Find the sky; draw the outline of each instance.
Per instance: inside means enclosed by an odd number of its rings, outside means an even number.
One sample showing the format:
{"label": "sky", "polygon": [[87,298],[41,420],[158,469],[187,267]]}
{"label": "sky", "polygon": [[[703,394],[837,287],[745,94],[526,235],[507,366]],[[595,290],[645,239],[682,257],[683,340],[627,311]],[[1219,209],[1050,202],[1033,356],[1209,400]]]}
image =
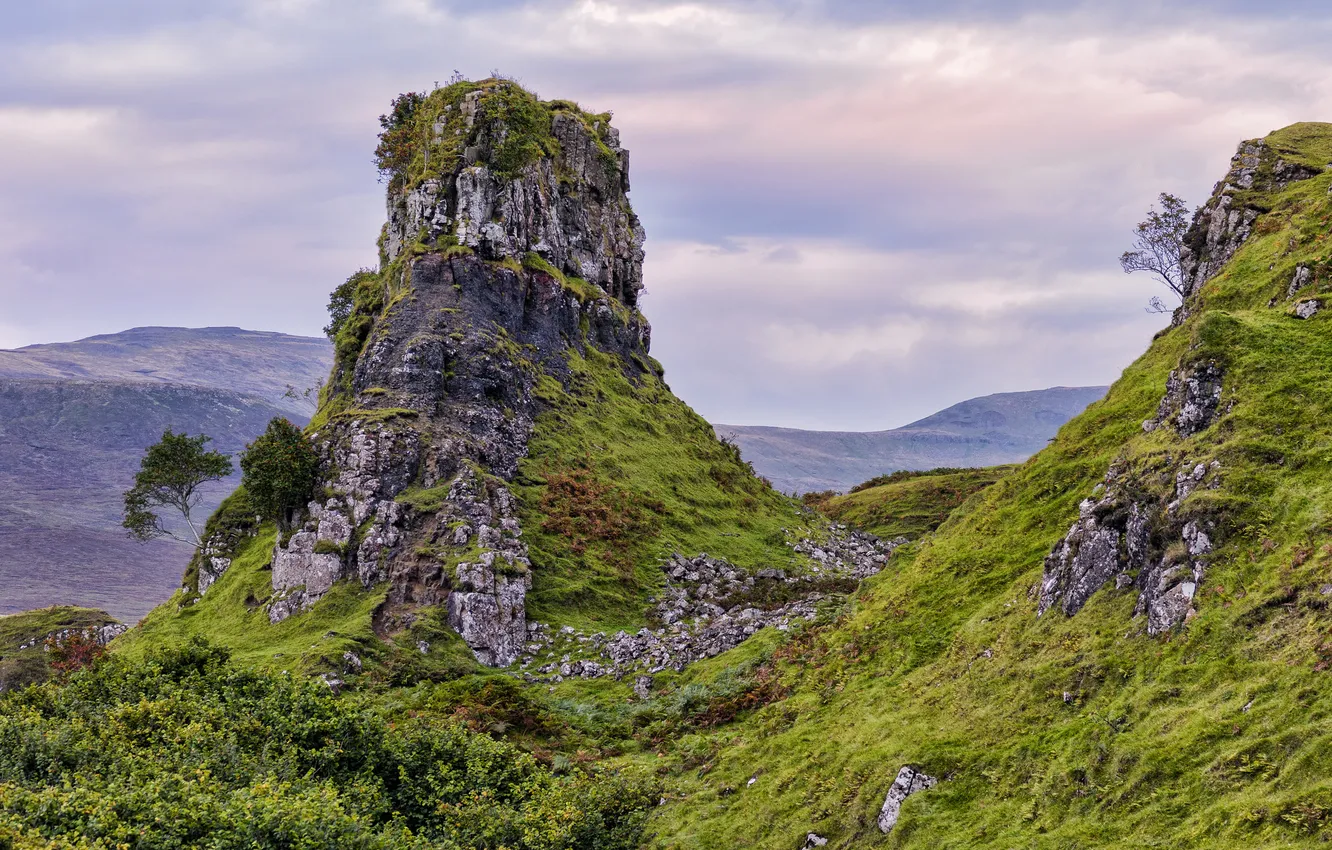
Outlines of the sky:
{"label": "sky", "polygon": [[1160,191],[1203,203],[1240,142],[1299,120],[1332,120],[1332,13],[1311,2],[971,2],[564,0],[450,3],[446,0],[46,0],[0,8],[0,347],[66,340],[143,325],[232,326],[318,335],[328,292],[357,268],[373,265],[385,201],[371,157],[380,115],[394,95],[462,76],[512,75],[545,98],[569,98],[594,111],[611,110],[633,164],[631,199],[648,233],[644,310],[654,327],[653,348],[675,392],[714,422],[851,430],[894,428],[977,394],[1112,382],[1167,321],[1143,309],[1160,284],[1121,272],[1116,259]]}

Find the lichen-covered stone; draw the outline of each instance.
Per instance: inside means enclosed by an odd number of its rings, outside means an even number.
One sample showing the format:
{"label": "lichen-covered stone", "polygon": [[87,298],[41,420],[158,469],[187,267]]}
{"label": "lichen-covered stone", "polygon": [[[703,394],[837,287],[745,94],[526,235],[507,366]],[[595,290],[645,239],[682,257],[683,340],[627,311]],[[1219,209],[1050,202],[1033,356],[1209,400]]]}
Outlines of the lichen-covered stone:
{"label": "lichen-covered stone", "polygon": [[1185,245],[1181,255],[1185,292],[1184,305],[1175,317],[1178,323],[1189,311],[1192,301],[1202,290],[1203,284],[1217,274],[1252,233],[1254,224],[1262,211],[1259,207],[1245,205],[1241,193],[1251,190],[1263,192],[1278,190],[1294,182],[1318,176],[1317,170],[1283,160],[1260,139],[1241,143],[1231,162],[1231,167],[1225,178],[1216,184],[1210,199],[1197,213],[1185,238]]}
{"label": "lichen-covered stone", "polygon": [[1172,424],[1181,436],[1189,437],[1211,426],[1219,411],[1222,393],[1223,371],[1216,363],[1209,361],[1196,364],[1191,367],[1172,370],[1168,377],[1165,395],[1161,401],[1155,418],[1143,423],[1144,430],[1150,432],[1164,424]]}
{"label": "lichen-covered stone", "polygon": [[926,774],[912,766],[902,766],[886,796],[877,820],[878,829],[885,834],[890,833],[899,820],[902,805],[909,796],[934,787],[939,780]]}
{"label": "lichen-covered stone", "polygon": [[[1193,599],[1205,571],[1207,555],[1212,551],[1211,527],[1196,519],[1180,523],[1175,514],[1185,498],[1200,486],[1218,487],[1220,463],[1208,464],[1187,464],[1173,476],[1173,489],[1157,495],[1136,476],[1118,468],[1110,469],[1096,497],[1082,501],[1078,519],[1046,558],[1038,598],[1038,617],[1056,607],[1068,616],[1076,614],[1096,592],[1113,580],[1116,590],[1135,586],[1139,593],[1134,615],[1145,615],[1147,633],[1155,635],[1180,626],[1193,610]],[[1170,545],[1181,541],[1182,547]]]}
{"label": "lichen-covered stone", "polygon": [[462,122],[447,120],[434,126],[435,134],[461,133],[464,155],[453,171],[421,180],[402,193],[389,192],[385,250],[388,261],[395,260],[406,246],[419,238],[429,244],[443,235],[489,259],[520,258],[532,251],[561,272],[593,283],[631,307],[641,291],[644,232],[627,201],[629,154],[620,145],[618,131],[606,124],[592,123],[568,110],[548,108],[544,111],[557,154],[530,162],[514,177],[505,176],[492,164],[511,130],[501,123],[477,119],[485,110],[485,102],[509,84],[499,80],[490,89],[468,93],[460,103]]}

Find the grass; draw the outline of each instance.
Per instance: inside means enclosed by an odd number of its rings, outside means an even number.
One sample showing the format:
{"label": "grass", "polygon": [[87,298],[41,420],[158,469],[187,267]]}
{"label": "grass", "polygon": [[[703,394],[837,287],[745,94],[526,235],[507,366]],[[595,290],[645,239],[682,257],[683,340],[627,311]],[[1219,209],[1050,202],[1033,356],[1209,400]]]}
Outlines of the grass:
{"label": "grass", "polygon": [[[67,629],[83,630],[105,626],[116,621],[108,614],[101,610],[69,606],[54,606],[0,617],[0,690],[43,680],[49,675],[49,669],[45,648],[45,637]],[[35,645],[26,649],[19,648],[34,639]]]}
{"label": "grass", "polygon": [[[1101,401],[1064,427],[1050,447],[965,502],[951,519],[867,585],[838,621],[799,638],[791,660],[777,659],[791,694],[655,758],[672,786],[653,824],[652,848],[795,847],[809,830],[830,837],[830,847],[1300,847],[1332,839],[1332,635],[1324,590],[1332,575],[1332,344],[1323,315],[1303,322],[1268,304],[1295,264],[1327,256],[1330,174],[1262,198],[1278,224],[1250,239],[1222,274],[1208,284],[1187,323],[1162,334]],[[1132,613],[1137,592],[1104,587],[1075,617],[1035,616],[1034,588],[1045,556],[1114,461],[1164,477],[1182,466],[1214,459],[1222,462],[1221,487],[1189,496],[1179,512],[1217,521],[1219,539],[1197,601],[1198,615],[1180,632],[1150,639]],[[1153,416],[1169,371],[1182,361],[1214,359],[1226,365],[1224,414],[1214,426],[1186,440],[1167,428],[1144,434],[1139,423]],[[946,781],[907,802],[895,833],[881,837],[873,822],[894,775],[902,764],[914,764]],[[1277,134],[1282,144],[1305,144],[1303,158],[1323,162],[1332,152],[1332,126]],[[705,773],[694,767],[699,750],[716,753]]]}
{"label": "grass", "polygon": [[308,612],[295,615],[273,626],[262,604],[272,595],[271,560],[277,532],[271,523],[239,547],[230,568],[197,600],[186,606],[183,591],[150,613],[136,628],[115,642],[115,652],[135,661],[155,645],[179,645],[197,636],[230,650],[239,663],[270,669],[283,669],[298,672],[318,672],[340,667],[344,651],[361,654],[378,650],[381,644],[371,628],[371,617],[387,591],[386,585],[367,592],[357,583],[340,582]]}
{"label": "grass", "polygon": [[890,540],[902,536],[914,541],[938,528],[965,501],[996,482],[1013,470],[1012,465],[975,469],[950,469],[896,473],[860,485],[847,494],[831,496],[816,505],[835,520]]}
{"label": "grass", "polygon": [[[734,449],[719,442],[706,422],[675,396],[655,374],[636,372],[614,357],[587,346],[583,354],[571,353],[569,388],[550,377],[541,378],[536,391],[548,408],[538,419],[514,488],[534,569],[534,586],[528,596],[529,618],[598,631],[643,626],[647,597],[663,583],[660,561],[676,551],[691,555],[704,552],[747,568],[776,567],[797,571],[801,566],[785,544],[787,528],[793,532],[808,524],[795,503],[764,485]],[[568,523],[551,525],[550,479],[565,480],[572,472],[591,482],[594,491],[610,494],[608,508],[637,511],[639,531],[614,547],[589,546],[581,553],[574,550],[570,535],[559,533]]]}

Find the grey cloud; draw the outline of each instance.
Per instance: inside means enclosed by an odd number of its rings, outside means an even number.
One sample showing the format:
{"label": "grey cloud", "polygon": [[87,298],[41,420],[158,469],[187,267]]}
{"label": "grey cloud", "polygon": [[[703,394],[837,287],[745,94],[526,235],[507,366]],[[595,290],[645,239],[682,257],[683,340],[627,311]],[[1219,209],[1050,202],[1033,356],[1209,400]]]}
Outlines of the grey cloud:
{"label": "grey cloud", "polygon": [[[1163,10],[1150,3],[1117,4],[1114,22],[1101,5],[1068,9],[1062,4],[740,2],[722,6],[740,16],[734,33],[711,23],[696,31],[640,22],[598,26],[562,20],[570,3],[363,4],[346,1],[166,3],[62,1],[7,9],[0,30],[0,168],[0,344],[67,338],[142,324],[228,324],[318,334],[326,293],[353,269],[372,263],[383,201],[370,158],[378,115],[398,91],[424,88],[458,70],[475,77],[499,67],[542,93],[613,109],[634,163],[634,202],[649,231],[649,315],[656,327],[656,349],[676,390],[714,419],[830,427],[888,427],[979,392],[1109,381],[1142,347],[1159,321],[1140,312],[1149,288],[1118,275],[1114,262],[1132,223],[1163,188],[1200,201],[1239,140],[1332,106],[1319,50],[1322,14],[1292,29],[1284,20],[1299,4],[1276,5],[1265,18],[1232,5]],[[6,110],[105,111],[107,122],[56,146],[7,135]],[[799,325],[809,341],[846,339],[867,351],[846,362],[798,366],[771,360],[763,347],[765,328]],[[906,50],[883,30],[905,21],[912,40],[939,38],[941,59],[888,61],[881,52],[853,53],[861,35]],[[921,299],[930,288],[968,300],[1027,291],[1031,300],[976,313]],[[718,247],[715,269],[678,261],[681,242]],[[922,335],[906,349],[872,345],[875,327]],[[772,285],[792,264],[804,267],[802,280]],[[626,14],[671,3],[617,4]],[[837,251],[859,257],[853,269],[837,263]],[[967,61],[995,63],[970,77]],[[1096,36],[1082,54],[1067,44]]]}

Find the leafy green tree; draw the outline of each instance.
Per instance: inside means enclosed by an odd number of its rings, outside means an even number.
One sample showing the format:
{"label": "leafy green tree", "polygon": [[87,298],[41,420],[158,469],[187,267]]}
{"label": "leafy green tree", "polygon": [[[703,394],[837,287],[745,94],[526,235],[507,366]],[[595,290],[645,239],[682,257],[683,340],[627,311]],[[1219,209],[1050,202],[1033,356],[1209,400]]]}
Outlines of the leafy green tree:
{"label": "leafy green tree", "polygon": [[[1190,226],[1193,214],[1183,200],[1169,193],[1161,193],[1158,198],[1161,209],[1149,208],[1147,218],[1136,226],[1133,250],[1123,253],[1120,258],[1121,266],[1126,273],[1141,271],[1149,272],[1168,288],[1182,302],[1187,293],[1182,261],[1185,236]],[[1148,310],[1152,312],[1168,312],[1169,308],[1159,297],[1152,297]]]}
{"label": "leafy green tree", "polygon": [[265,518],[277,520],[283,526],[289,525],[292,516],[308,502],[318,481],[319,459],[314,446],[299,428],[284,418],[273,418],[264,434],[248,445],[241,457],[242,483],[252,503]]}
{"label": "leafy green tree", "polygon": [[[221,480],[233,472],[233,465],[227,455],[204,448],[211,438],[204,435],[191,437],[183,433],[177,435],[168,428],[160,441],[147,449],[133,487],[124,494],[123,525],[132,537],[142,541],[166,536],[201,548],[203,542],[192,517],[192,510],[197,507],[202,497],[200,487],[206,483]],[[174,508],[183,516],[193,539],[181,537],[163,526],[158,511],[164,507]]]}

